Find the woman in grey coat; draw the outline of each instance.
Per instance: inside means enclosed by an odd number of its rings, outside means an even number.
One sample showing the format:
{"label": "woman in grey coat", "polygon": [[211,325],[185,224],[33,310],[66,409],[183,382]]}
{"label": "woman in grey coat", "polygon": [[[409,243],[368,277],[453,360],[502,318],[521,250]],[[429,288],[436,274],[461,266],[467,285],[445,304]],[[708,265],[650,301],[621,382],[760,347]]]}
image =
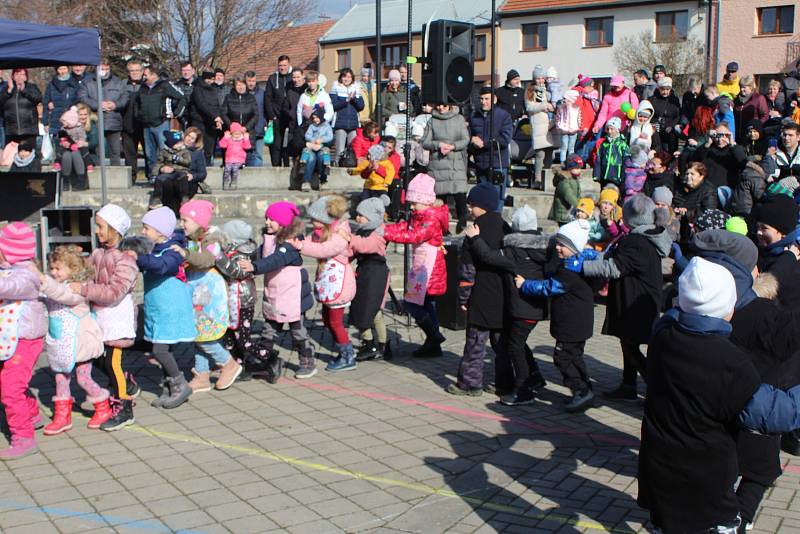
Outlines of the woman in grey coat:
{"label": "woman in grey coat", "polygon": [[464,117],[459,113],[458,108],[443,104],[439,104],[432,113],[431,118],[427,125],[421,141],[422,148],[430,152],[430,159],[427,173],[435,179],[435,192],[438,198],[446,202],[451,195],[454,199],[459,228],[463,226],[466,219],[467,210],[466,205],[466,194],[468,189],[467,176],[467,149],[469,142],[469,135]]}

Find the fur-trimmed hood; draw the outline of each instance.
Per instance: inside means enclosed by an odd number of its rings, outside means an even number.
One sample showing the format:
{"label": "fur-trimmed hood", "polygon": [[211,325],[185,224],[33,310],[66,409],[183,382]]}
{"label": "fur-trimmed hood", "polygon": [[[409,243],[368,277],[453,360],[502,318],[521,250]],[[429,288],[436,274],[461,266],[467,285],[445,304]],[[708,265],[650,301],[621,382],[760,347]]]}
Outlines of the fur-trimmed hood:
{"label": "fur-trimmed hood", "polygon": [[529,249],[547,249],[547,248],[553,236],[545,234],[528,232],[519,232],[515,233],[511,233],[504,236],[503,243],[503,247],[515,247]]}

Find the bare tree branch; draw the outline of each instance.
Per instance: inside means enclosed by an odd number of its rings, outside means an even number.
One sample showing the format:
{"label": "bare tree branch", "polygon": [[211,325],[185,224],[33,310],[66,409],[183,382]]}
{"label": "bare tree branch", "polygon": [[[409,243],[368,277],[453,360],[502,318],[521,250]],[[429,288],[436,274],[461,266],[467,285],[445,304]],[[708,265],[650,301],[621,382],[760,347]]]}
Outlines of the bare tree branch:
{"label": "bare tree branch", "polygon": [[702,75],[704,63],[704,48],[703,43],[696,39],[674,40],[667,42],[654,42],[652,32],[645,31],[635,36],[622,38],[614,47],[614,57],[619,71],[630,75],[637,70],[644,68],[649,69],[658,64],[663,64],[673,79],[673,83],[676,93],[680,94],[684,91],[687,78],[691,75]]}

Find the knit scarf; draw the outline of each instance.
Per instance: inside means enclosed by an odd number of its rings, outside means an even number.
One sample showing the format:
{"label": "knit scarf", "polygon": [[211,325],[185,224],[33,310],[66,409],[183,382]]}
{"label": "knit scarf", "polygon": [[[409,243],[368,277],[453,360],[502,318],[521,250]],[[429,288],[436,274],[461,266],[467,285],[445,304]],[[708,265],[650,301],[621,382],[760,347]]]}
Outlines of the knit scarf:
{"label": "knit scarf", "polygon": [[28,157],[24,159],[20,157],[18,153],[14,155],[14,164],[18,167],[25,167],[32,163],[36,155],[35,151],[31,151]]}
{"label": "knit scarf", "polygon": [[768,256],[778,256],[784,252],[787,247],[797,242],[798,231],[796,229],[784,236],[784,238],[768,246],[763,249],[764,254]]}
{"label": "knit scarf", "polygon": [[654,334],[662,329],[670,327],[674,325],[679,329],[688,333],[704,335],[719,335],[725,337],[729,337],[732,331],[732,327],[729,322],[722,319],[685,312],[679,308],[676,307],[669,310],[655,323],[654,330]]}

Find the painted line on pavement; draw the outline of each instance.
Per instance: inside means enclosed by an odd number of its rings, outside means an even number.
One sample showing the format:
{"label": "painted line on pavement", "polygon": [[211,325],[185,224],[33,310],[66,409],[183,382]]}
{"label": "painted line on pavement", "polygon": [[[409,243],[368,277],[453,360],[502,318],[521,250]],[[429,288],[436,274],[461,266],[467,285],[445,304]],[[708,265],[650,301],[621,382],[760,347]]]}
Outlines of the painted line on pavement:
{"label": "painted line on pavement", "polygon": [[640,441],[627,435],[618,436],[593,432],[586,432],[566,427],[557,427],[539,424],[521,419],[434,403],[380,393],[355,390],[333,385],[304,382],[286,379],[281,379],[280,383],[315,390],[333,392],[375,400],[427,408],[436,411],[469,417],[469,418],[490,420],[524,427],[550,434],[555,434],[578,437],[587,437],[593,440],[619,446],[639,447]]}
{"label": "painted line on pavement", "polygon": [[93,512],[83,512],[60,507],[31,505],[8,500],[0,500],[0,509],[8,511],[19,511],[30,512],[62,518],[75,518],[85,520],[105,526],[131,528],[156,533],[169,533],[178,532],[182,534],[200,534],[201,531],[191,530],[181,530],[175,531],[157,520],[138,520],[121,516],[109,515]]}

